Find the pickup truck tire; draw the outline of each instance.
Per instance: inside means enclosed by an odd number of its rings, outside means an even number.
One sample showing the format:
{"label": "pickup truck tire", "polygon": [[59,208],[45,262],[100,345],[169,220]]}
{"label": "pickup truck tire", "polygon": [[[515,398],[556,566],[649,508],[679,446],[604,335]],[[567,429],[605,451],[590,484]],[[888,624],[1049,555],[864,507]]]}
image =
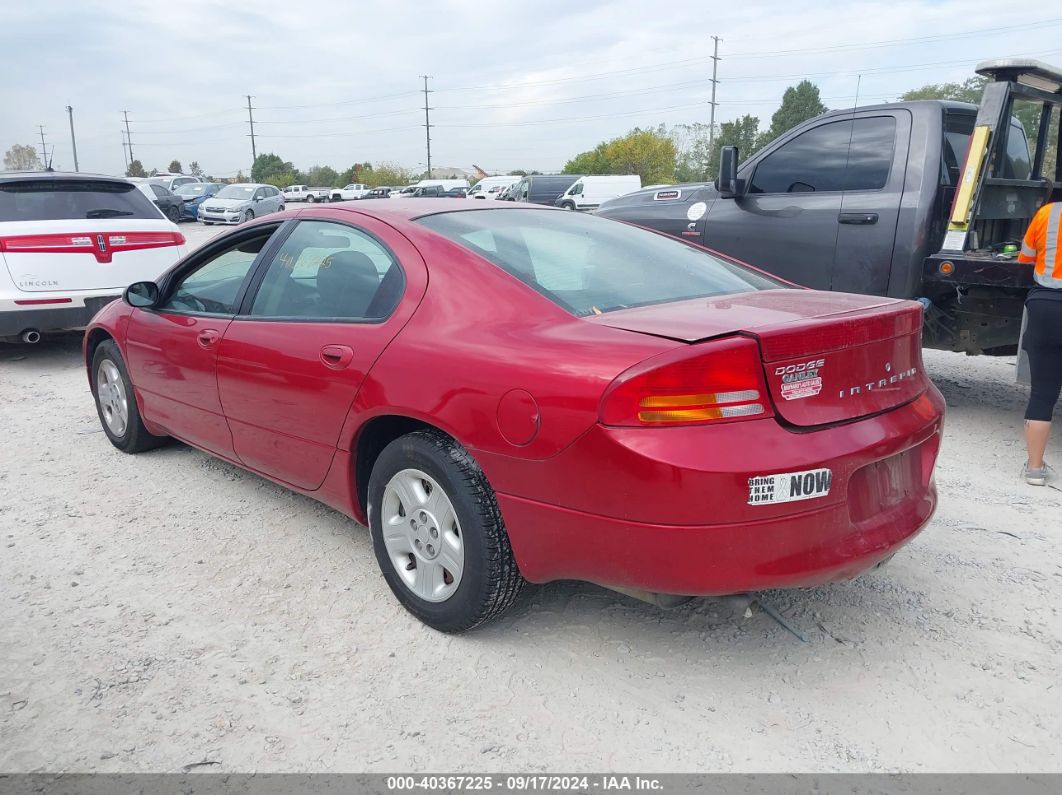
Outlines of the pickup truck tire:
{"label": "pickup truck tire", "polygon": [[317,200],[316,199],[315,195],[311,193],[307,195],[306,200],[309,203],[313,203]]}
{"label": "pickup truck tire", "polygon": [[368,517],[373,548],[385,580],[403,606],[423,623],[442,632],[464,632],[500,615],[513,603],[524,582],[517,566],[493,490],[476,461],[460,443],[436,430],[423,430],[404,435],[387,445],[374,462],[368,485]]}

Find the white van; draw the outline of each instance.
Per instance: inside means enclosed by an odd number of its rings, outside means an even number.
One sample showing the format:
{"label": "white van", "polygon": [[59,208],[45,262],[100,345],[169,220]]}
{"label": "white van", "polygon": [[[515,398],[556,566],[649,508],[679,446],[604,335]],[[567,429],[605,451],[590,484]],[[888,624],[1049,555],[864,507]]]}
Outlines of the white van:
{"label": "white van", "polygon": [[500,192],[505,188],[513,185],[520,181],[521,177],[518,175],[505,175],[503,176],[491,176],[485,177],[478,181],[471,189],[468,194],[468,198],[483,199],[495,199]]}
{"label": "white van", "polygon": [[568,190],[555,200],[554,205],[571,210],[592,210],[598,208],[601,203],[641,189],[641,183],[639,175],[602,175],[600,176],[584,176],[575,181]]}

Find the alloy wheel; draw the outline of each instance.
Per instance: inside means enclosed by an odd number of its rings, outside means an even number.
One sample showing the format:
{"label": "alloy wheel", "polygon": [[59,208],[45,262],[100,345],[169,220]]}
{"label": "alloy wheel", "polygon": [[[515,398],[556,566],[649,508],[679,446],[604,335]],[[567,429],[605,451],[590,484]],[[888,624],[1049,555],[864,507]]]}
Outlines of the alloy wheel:
{"label": "alloy wheel", "polygon": [[119,437],[124,435],[128,426],[129,416],[127,398],[124,381],[115,363],[109,359],[104,359],[98,368],[96,385],[97,395],[105,423],[114,436]]}

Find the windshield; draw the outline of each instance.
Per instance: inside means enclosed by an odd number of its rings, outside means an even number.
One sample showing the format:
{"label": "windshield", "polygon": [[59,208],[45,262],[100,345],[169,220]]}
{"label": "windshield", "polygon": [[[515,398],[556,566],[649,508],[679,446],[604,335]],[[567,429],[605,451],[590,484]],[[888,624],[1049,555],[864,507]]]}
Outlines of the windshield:
{"label": "windshield", "polygon": [[599,314],[619,309],[788,286],[763,274],[719,258],[677,240],[622,223],[586,215],[548,210],[486,210],[434,214],[416,220],[421,224],[486,258],[576,316]]}
{"label": "windshield", "polygon": [[224,187],[217,195],[216,198],[221,199],[235,199],[246,200],[252,197],[256,188],[253,186],[243,186],[232,185]]}
{"label": "windshield", "polygon": [[134,185],[127,182],[110,182],[102,180],[75,180],[43,179],[0,182],[0,221],[62,220],[66,219],[123,218],[157,219],[161,216],[153,203]]}
{"label": "windshield", "polygon": [[177,186],[174,190],[175,193],[182,196],[202,196],[215,189],[215,185],[204,183],[188,183]]}

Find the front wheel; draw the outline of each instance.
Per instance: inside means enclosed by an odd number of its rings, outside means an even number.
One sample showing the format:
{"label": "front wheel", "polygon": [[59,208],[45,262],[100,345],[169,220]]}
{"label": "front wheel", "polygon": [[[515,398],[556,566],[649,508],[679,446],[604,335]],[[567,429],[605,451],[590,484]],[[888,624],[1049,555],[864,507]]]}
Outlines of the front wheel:
{"label": "front wheel", "polygon": [[373,466],[368,488],[368,516],[374,551],[387,584],[405,608],[425,624],[445,633],[466,631],[502,614],[514,601],[524,582],[519,572],[493,491],[475,460],[459,443],[439,431],[417,431],[395,440],[384,449]]}
{"label": "front wheel", "polygon": [[244,214],[242,221],[244,223],[248,222],[254,219],[255,216],[253,210],[247,209]]}
{"label": "front wheel", "polygon": [[158,447],[167,441],[167,437],[153,435],[146,428],[141,419],[131,383],[123,360],[116,343],[112,339],[99,344],[94,354],[91,367],[91,388],[104,432],[115,447],[126,453],[138,453]]}
{"label": "front wheel", "polygon": [[562,208],[566,210],[573,211],[575,210],[575,203],[567,202],[562,203]]}

